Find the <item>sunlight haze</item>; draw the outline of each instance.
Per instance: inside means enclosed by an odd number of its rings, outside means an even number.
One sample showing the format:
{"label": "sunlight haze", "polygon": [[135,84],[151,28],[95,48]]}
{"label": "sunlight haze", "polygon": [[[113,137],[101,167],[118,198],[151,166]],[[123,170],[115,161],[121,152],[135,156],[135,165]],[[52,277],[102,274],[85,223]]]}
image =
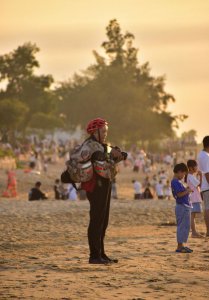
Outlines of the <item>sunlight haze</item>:
{"label": "sunlight haze", "polygon": [[111,19],[116,18],[121,26],[123,32],[129,31],[135,35],[134,45],[139,49],[138,57],[140,64],[149,61],[153,75],[166,75],[166,91],[174,95],[176,102],[167,108],[175,114],[186,114],[190,117],[181,125],[179,132],[194,129],[198,131],[198,141],[201,141],[204,135],[208,135],[209,89],[209,5],[209,0],[181,0],[170,1],[162,0],[117,0],[113,1],[83,0],[47,0],[43,1],[37,0],[0,0],[1,9],[0,28],[0,55],[7,53],[28,41],[35,42],[40,49],[38,56],[40,63],[39,73],[49,73],[53,75],[56,81],[66,80],[76,72],[83,70],[95,61],[91,50],[95,50],[102,53],[101,43],[106,40],[105,29]]}

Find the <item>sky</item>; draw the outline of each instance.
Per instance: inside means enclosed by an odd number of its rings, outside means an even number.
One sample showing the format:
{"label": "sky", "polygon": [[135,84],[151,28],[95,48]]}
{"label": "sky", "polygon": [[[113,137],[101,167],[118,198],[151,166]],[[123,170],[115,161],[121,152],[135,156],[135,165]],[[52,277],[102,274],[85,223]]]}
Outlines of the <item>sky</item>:
{"label": "sky", "polygon": [[68,80],[76,72],[80,72],[94,62],[92,49],[102,53],[101,43],[106,40],[105,29],[111,19],[116,18],[121,26],[123,32],[129,31],[135,35],[134,47],[139,48],[138,57],[140,64],[149,61],[152,76],[166,75],[166,81],[165,90],[169,93],[173,94],[176,100],[175,104],[170,104],[168,108],[174,115],[185,114],[190,117],[181,124],[177,134],[192,129],[197,130],[199,142],[205,135],[209,135],[209,0],[95,0],[0,0],[1,13],[0,20],[0,55],[6,54],[26,42],[30,41],[38,45],[40,52],[37,56],[40,63],[40,73],[53,75],[56,81]]}

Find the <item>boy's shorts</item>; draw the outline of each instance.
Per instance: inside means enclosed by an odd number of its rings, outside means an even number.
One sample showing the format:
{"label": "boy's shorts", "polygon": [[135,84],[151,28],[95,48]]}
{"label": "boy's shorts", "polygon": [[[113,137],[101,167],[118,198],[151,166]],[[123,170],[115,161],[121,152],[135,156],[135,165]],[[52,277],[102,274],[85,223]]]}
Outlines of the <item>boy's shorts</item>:
{"label": "boy's shorts", "polygon": [[209,190],[205,191],[204,191],[200,194],[202,194],[202,196],[204,203],[204,208],[205,210],[209,210]]}
{"label": "boy's shorts", "polygon": [[194,213],[202,213],[203,209],[202,211],[202,203],[200,202],[195,202],[197,203],[192,203],[192,207],[193,205],[191,212]]}

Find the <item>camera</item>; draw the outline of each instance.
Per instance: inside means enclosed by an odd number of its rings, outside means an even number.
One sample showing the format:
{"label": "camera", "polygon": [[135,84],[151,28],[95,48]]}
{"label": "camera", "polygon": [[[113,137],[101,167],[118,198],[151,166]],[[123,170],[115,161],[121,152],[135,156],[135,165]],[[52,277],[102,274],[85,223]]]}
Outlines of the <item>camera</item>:
{"label": "camera", "polygon": [[129,154],[123,151],[121,153],[123,157],[123,160],[126,160],[128,155]]}
{"label": "camera", "polygon": [[[126,152],[122,151],[121,150],[119,147],[116,146],[111,148],[114,149],[118,151],[118,155],[119,153],[122,154],[123,159],[122,160],[126,160],[128,155]],[[112,158],[115,162],[119,160],[120,162],[121,160],[122,159],[118,159],[120,158],[116,155],[117,156],[112,156]]]}

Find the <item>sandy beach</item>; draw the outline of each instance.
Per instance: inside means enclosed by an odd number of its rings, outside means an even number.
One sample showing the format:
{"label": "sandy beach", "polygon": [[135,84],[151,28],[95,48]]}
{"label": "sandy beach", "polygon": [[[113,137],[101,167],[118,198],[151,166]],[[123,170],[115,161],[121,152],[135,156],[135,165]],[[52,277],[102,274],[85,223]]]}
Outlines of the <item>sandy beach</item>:
{"label": "sandy beach", "polygon": [[[22,180],[19,184],[19,199],[0,199],[0,299],[58,299],[62,300],[79,299],[121,299],[132,300],[141,299],[207,299],[209,290],[208,280],[209,276],[209,239],[189,239],[189,246],[195,250],[193,254],[179,254],[175,253],[176,242],[175,231],[174,201],[158,200],[143,200],[135,201],[126,197],[130,193],[131,185],[123,186],[119,200],[112,200],[111,207],[110,221],[106,238],[106,251],[108,255],[119,259],[119,263],[108,266],[97,266],[88,264],[88,256],[87,233],[89,205],[87,201],[74,201],[52,200],[27,202],[27,194],[23,191],[23,187],[28,187],[35,180],[28,175],[21,175],[19,170],[18,177]],[[41,175],[45,185],[52,183],[53,171],[49,177]],[[119,177],[119,186],[128,177],[133,176],[127,172]],[[197,223],[201,233],[205,230],[202,216]],[[24,180],[22,176],[26,176]]]}

